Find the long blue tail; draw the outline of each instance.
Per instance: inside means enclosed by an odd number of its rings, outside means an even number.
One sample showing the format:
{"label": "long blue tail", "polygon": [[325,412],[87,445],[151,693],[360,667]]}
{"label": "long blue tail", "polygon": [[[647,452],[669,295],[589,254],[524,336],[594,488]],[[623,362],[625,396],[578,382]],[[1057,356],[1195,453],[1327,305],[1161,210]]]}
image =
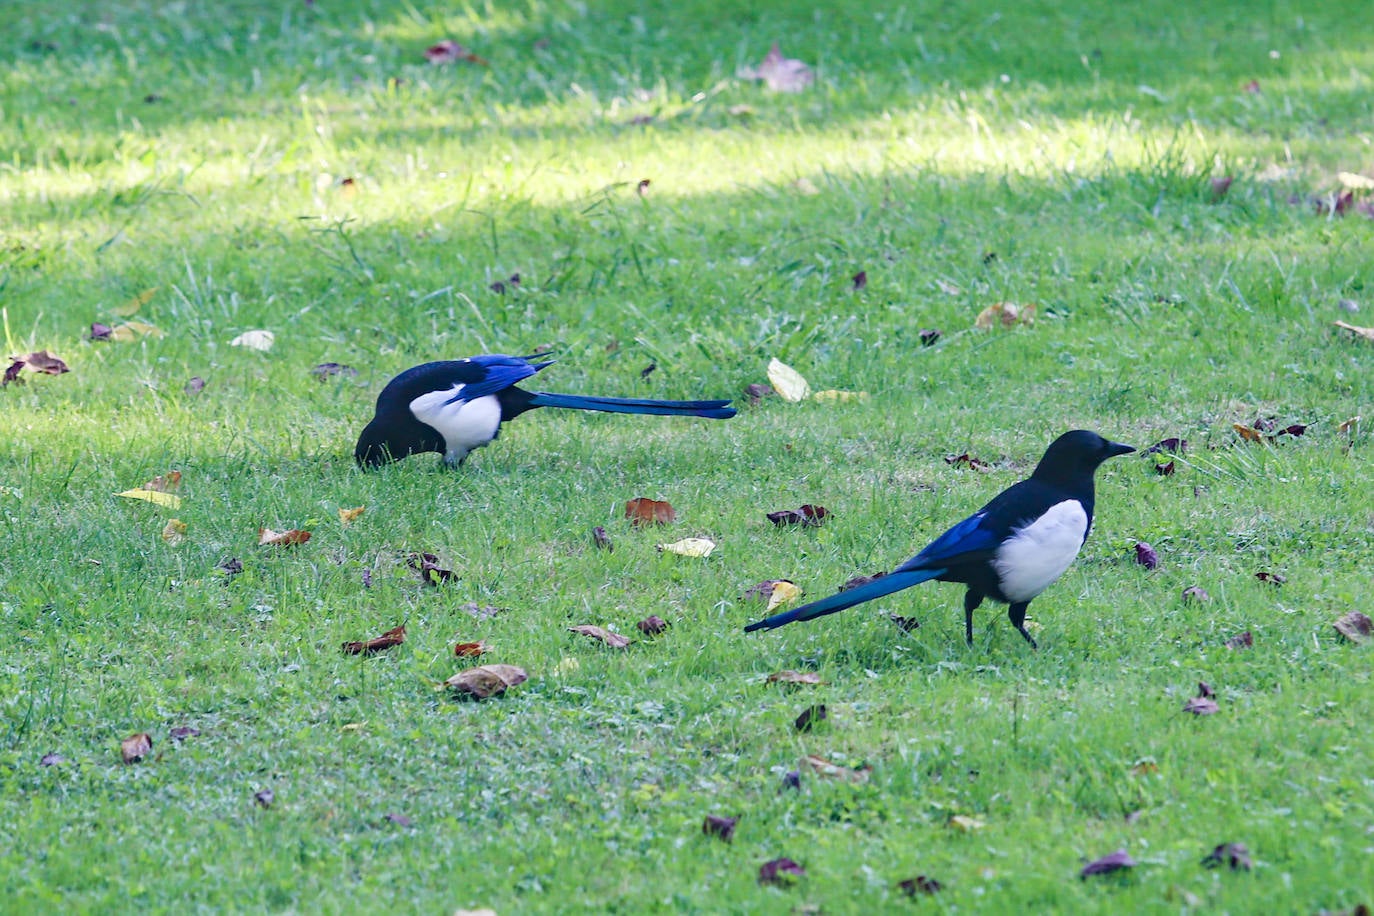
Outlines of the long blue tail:
{"label": "long blue tail", "polygon": [[915,571],[895,572],[858,587],[837,593],[827,598],[798,607],[750,624],[745,627],[745,632],[776,628],[797,621],[804,621],[835,613],[865,602],[896,592],[934,578],[944,573],[945,569],[924,569]]}
{"label": "long blue tail", "polygon": [[701,400],[685,401],[613,398],[558,394],[543,392],[530,392],[530,407],[553,407],[618,413],[672,416],[694,416],[715,419],[727,419],[736,415],[736,410],[730,406],[730,400]]}

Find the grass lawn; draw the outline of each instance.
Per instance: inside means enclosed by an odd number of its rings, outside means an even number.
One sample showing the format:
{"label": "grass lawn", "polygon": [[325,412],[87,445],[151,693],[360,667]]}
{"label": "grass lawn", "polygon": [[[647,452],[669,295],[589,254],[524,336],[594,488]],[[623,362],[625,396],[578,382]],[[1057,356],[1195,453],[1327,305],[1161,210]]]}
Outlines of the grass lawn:
{"label": "grass lawn", "polygon": [[[71,368],[0,388],[0,891],[10,912],[149,910],[868,913],[907,906],[1000,912],[1312,912],[1374,902],[1371,655],[1331,623],[1374,602],[1373,346],[1332,324],[1374,325],[1374,194],[1341,172],[1374,175],[1374,24],[1365,2],[904,4],[525,3],[11,1],[0,7],[0,356],[48,349]],[[1078,426],[1142,447],[1171,436],[1189,440],[1168,476],[1155,455],[1121,457],[1101,469],[1095,530],[1075,566],[1031,606],[1039,652],[989,603],[965,647],[959,587],[932,583],[829,618],[744,637],[764,605],[742,594],[760,580],[788,578],[816,599],[854,575],[890,569],[1029,470],[1053,436]],[[725,423],[542,410],[520,419],[455,473],[424,455],[365,474],[352,464],[352,445],[386,379],[420,361],[556,348],[536,388],[631,398],[741,397],[739,416]],[[528,681],[483,702],[456,700],[434,685],[479,662],[524,667]],[[744,399],[777,357],[821,388],[866,393],[850,401]],[[815,85],[790,94],[738,76],[774,43],[814,68]],[[679,520],[655,531],[631,528],[623,504],[637,495],[671,501]],[[114,495],[174,469],[183,475],[176,509]],[[978,312],[999,301],[1037,306],[1034,325],[976,331]],[[820,528],[774,528],[765,513],[809,502],[833,513]],[[1252,870],[1204,869],[1205,853],[1228,841],[1248,846]],[[404,622],[406,643],[370,658],[339,650]],[[431,552],[453,580],[428,587],[405,565],[411,552]],[[718,542],[708,559],[661,554],[654,545],[699,535]],[[1121,848],[1136,867],[1080,881],[1083,864]],[[789,885],[760,884],[759,866],[785,856],[806,870]],[[448,37],[483,59],[431,65],[424,49]],[[616,651],[566,629],[601,624],[635,639]],[[1306,432],[1248,443],[1232,427],[1261,421]],[[259,527],[313,532],[295,548],[257,546]],[[120,741],[146,731],[154,746],[142,763],[122,763]],[[740,817],[731,843],[702,833],[706,815]],[[1215,715],[1184,713],[1201,680],[1216,690]],[[822,684],[785,687],[764,680],[781,669],[816,672]],[[783,786],[808,754],[840,768]],[[943,886],[910,902],[899,884],[920,874]],[[269,352],[230,344],[252,329],[276,335]],[[815,703],[829,716],[805,733],[793,721]],[[653,613],[672,627],[648,639],[634,625]],[[481,660],[454,658],[455,642],[488,644]],[[1154,545],[1158,569],[1136,563],[1137,541]],[[126,339],[90,340],[93,322]],[[987,473],[946,462],[967,452]],[[357,374],[313,375],[327,361]]]}

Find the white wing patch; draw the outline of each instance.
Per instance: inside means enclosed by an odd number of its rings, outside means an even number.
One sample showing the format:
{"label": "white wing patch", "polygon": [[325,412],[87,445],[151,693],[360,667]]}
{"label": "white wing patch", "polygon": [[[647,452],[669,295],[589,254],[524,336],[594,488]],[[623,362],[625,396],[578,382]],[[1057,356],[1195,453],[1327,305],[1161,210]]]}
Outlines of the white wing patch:
{"label": "white wing patch", "polygon": [[470,451],[487,445],[495,438],[501,421],[500,403],[493,394],[467,401],[456,399],[465,386],[459,383],[446,390],[429,392],[411,401],[408,407],[416,419],[438,431],[445,441],[446,449],[444,460],[453,465],[462,461]]}
{"label": "white wing patch", "polygon": [[1036,520],[1021,528],[1014,529],[1012,534],[999,548],[993,560],[1003,594],[1013,602],[1029,601],[1038,595],[1065,572],[1079,553],[1088,531],[1088,519],[1080,502],[1076,500],[1066,500],[1052,506]]}

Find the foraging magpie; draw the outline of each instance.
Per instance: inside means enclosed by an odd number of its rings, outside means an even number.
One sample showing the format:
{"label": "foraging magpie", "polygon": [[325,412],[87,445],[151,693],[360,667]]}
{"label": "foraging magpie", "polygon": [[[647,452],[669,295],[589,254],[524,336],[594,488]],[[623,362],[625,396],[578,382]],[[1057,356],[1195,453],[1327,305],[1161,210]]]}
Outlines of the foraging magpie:
{"label": "foraging magpie", "polygon": [[967,589],[964,601],[967,642],[973,642],[973,613],[986,597],[1009,605],[1009,620],[1034,649],[1038,646],[1024,626],[1028,603],[1062,575],[1077,556],[1091,526],[1094,504],[1094,473],[1101,463],[1112,457],[1136,451],[1133,447],[1105,439],[1092,431],[1074,430],[1061,435],[1049,446],[1031,476],[1001,492],[976,513],[948,530],[915,556],[882,578],[747,625],[745,632],[774,628],[831,614],[930,580],[964,583]]}
{"label": "foraging magpie", "polygon": [[375,466],[419,452],[442,452],[448,465],[460,465],[472,450],[488,445],[498,436],[501,424],[537,407],[555,407],[608,412],[725,419],[736,415],[728,400],[675,401],[591,397],[527,391],[515,385],[550,365],[553,361],[531,362],[535,357],[518,357],[494,354],[449,361],[428,362],[400,373],[385,386],[377,399],[375,415],[362,432],[355,448],[355,458],[362,466]]}

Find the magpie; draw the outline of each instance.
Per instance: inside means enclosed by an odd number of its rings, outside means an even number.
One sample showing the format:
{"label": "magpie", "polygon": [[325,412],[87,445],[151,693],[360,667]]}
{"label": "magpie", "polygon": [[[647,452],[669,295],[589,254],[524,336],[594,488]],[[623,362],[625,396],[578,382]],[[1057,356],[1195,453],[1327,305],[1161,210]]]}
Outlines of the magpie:
{"label": "magpie", "polygon": [[531,362],[536,358],[491,354],[455,360],[430,362],[410,368],[391,379],[378,396],[374,416],[361,433],[355,449],[355,460],[367,468],[421,452],[440,452],[451,467],[461,464],[472,450],[485,446],[498,437],[501,424],[537,407],[554,407],[607,412],[728,419],[737,413],[728,400],[671,401],[593,397],[527,391],[515,385],[552,364],[554,360]]}
{"label": "magpie", "polygon": [[1060,436],[1049,446],[1031,476],[1001,492],[972,516],[957,524],[893,572],[862,585],[747,625],[746,633],[828,615],[932,579],[965,584],[966,641],[973,642],[973,613],[986,597],[1008,605],[1009,620],[1034,649],[1038,646],[1023,624],[1029,603],[1064,573],[1076,557],[1089,532],[1094,512],[1094,472],[1106,459],[1135,451],[1134,447],[1110,441],[1093,432],[1075,429]]}

